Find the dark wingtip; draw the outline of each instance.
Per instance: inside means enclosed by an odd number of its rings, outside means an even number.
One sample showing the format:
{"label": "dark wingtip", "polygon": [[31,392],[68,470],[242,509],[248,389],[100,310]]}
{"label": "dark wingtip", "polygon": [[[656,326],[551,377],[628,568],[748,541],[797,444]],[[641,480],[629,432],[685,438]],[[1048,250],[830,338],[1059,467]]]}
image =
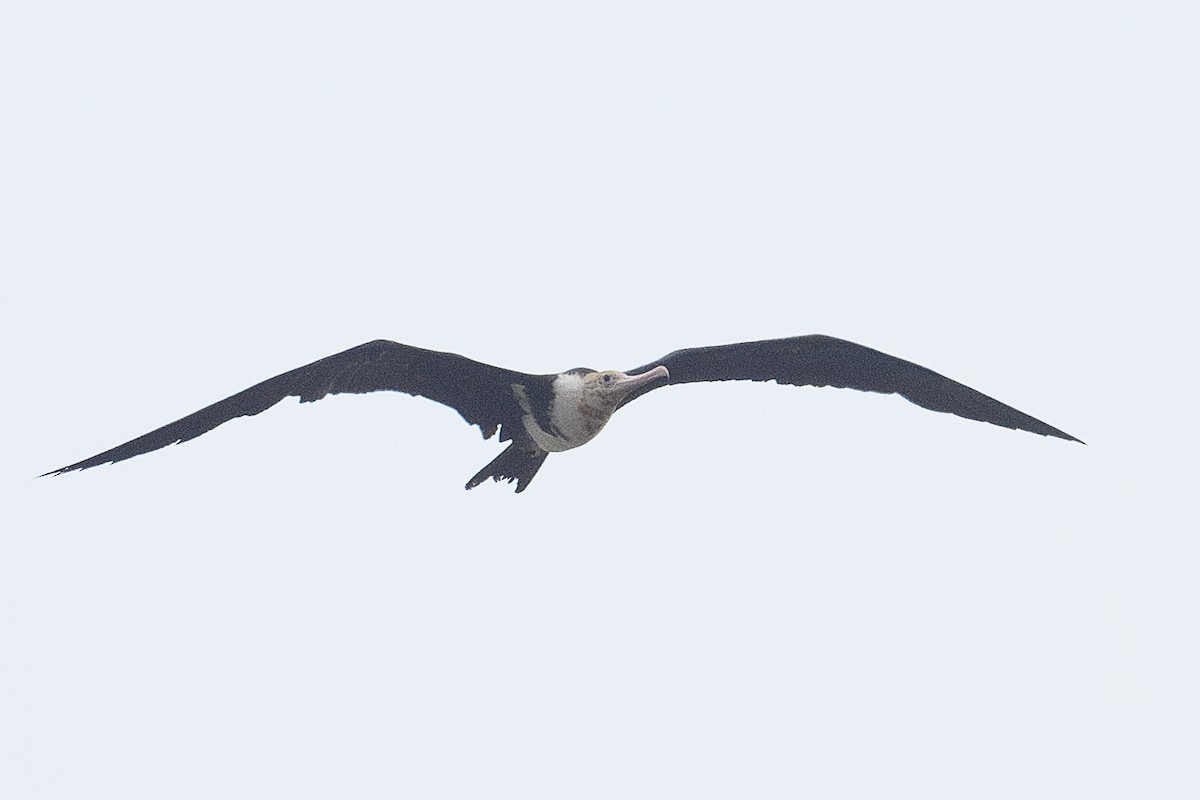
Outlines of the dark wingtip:
{"label": "dark wingtip", "polygon": [[1034,428],[1030,427],[1025,429],[1040,434],[1079,443],[1086,446],[1086,442],[1061,430],[1048,425],[1039,421],[1040,428]]}
{"label": "dark wingtip", "polygon": [[58,476],[73,471],[80,471],[102,465],[115,463],[115,460],[111,458],[105,458],[97,460],[108,453],[103,453],[88,459],[65,466],[42,474],[36,477]]}

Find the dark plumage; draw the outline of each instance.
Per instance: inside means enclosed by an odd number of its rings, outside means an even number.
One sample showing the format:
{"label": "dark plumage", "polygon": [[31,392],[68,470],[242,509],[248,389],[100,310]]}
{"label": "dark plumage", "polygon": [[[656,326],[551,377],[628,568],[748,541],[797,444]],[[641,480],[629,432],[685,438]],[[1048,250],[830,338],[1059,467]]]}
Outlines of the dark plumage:
{"label": "dark plumage", "polygon": [[200,436],[232,418],[258,414],[291,395],[309,403],[331,394],[394,391],[425,397],[456,409],[467,422],[479,427],[485,439],[497,434],[511,445],[467,483],[468,490],[488,479],[516,481],[518,493],[528,485],[549,453],[578,447],[597,435],[616,409],[651,390],[667,384],[733,380],[771,381],[798,386],[829,386],[900,395],[923,407],[997,425],[1073,441],[1077,438],[924,367],[851,342],[821,335],[806,336],[679,350],[628,372],[576,369],[554,375],[534,375],[487,365],[456,354],[426,350],[385,340],[372,341],[281,374],[119,446],[47,474],[56,474],[116,462]]}

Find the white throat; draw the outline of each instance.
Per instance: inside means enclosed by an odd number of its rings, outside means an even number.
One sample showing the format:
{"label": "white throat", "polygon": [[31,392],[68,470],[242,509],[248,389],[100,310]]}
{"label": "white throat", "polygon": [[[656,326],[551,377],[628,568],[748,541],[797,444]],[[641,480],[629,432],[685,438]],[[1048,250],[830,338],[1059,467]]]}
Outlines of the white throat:
{"label": "white throat", "polygon": [[512,387],[524,412],[522,422],[527,432],[538,446],[549,452],[559,452],[581,446],[596,436],[611,416],[612,412],[587,404],[584,377],[577,374],[565,373],[556,377],[553,383],[553,404],[549,413],[551,430],[543,429],[532,412],[529,399],[523,388],[516,384]]}

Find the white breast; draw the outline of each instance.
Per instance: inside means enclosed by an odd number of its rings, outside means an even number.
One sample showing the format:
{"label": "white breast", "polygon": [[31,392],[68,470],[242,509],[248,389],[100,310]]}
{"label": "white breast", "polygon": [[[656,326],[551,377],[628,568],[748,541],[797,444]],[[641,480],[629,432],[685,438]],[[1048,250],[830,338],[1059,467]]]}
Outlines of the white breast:
{"label": "white breast", "polygon": [[576,374],[564,374],[557,377],[553,383],[554,399],[550,415],[552,431],[543,430],[531,412],[528,398],[519,386],[514,385],[518,399],[525,413],[522,418],[523,425],[533,440],[543,449],[550,452],[558,452],[578,447],[594,438],[605,425],[611,413],[606,414],[584,402],[584,378]]}

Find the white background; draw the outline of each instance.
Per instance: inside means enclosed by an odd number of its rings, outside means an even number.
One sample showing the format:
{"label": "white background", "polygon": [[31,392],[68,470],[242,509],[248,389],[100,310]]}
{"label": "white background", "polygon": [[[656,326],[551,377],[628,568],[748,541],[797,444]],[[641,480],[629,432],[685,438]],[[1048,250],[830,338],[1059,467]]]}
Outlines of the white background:
{"label": "white background", "polygon": [[[1197,344],[1200,14],[1187,2],[1061,3],[972,3],[8,3],[0,36],[0,320],[5,410],[0,420],[0,796],[15,798],[1200,797],[1200,535],[1197,523]],[[379,336],[531,372],[636,366],[675,348],[815,332],[845,337],[927,365],[1084,439],[1087,447],[926,412],[895,397],[767,385],[696,385],[658,391],[623,410],[594,444],[550,459],[525,494],[491,482],[467,494],[461,485],[499,451],[446,407],[401,395],[342,396],[304,407],[293,401],[190,442],[116,465],[51,479],[33,476],[111,447],[271,375]]]}

